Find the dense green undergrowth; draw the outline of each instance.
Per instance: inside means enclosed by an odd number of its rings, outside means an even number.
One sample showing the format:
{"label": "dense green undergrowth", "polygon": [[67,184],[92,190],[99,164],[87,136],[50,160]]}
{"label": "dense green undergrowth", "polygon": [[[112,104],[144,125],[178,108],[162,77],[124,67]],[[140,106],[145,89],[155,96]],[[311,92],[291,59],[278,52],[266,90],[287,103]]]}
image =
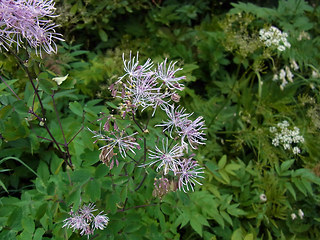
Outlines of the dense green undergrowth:
{"label": "dense green undergrowth", "polygon": [[[58,43],[58,53],[40,58],[29,49],[21,49],[19,53],[35,82],[45,110],[46,119],[39,120],[36,116],[42,116],[41,108],[27,75],[10,52],[3,50],[0,56],[1,75],[0,92],[0,239],[86,239],[76,231],[62,227],[71,210],[76,211],[84,204],[93,203],[110,218],[109,225],[103,230],[97,229],[91,239],[235,239],[320,239],[320,147],[318,143],[320,123],[320,9],[318,5],[301,0],[281,1],[260,6],[249,3],[221,3],[217,1],[150,1],[70,0],[56,2],[58,23],[66,41]],[[169,191],[162,194],[154,194],[154,181],[160,176],[152,167],[146,170],[127,157],[112,167],[99,160],[100,151],[88,129],[98,130],[101,113],[116,115],[119,99],[112,97],[109,87],[123,75],[122,53],[128,54],[139,52],[139,62],[144,63],[149,57],[156,63],[167,58],[177,62],[175,68],[182,67],[179,76],[186,76],[179,104],[195,114],[191,117],[203,116],[205,122],[206,144],[199,146],[194,157],[204,169],[202,185],[197,185],[194,192],[179,191],[172,180]],[[274,44],[266,45],[261,38],[261,29],[269,30],[272,25],[285,34],[290,46],[280,51]],[[151,127],[145,133],[134,127],[147,140],[146,149],[153,149],[162,133],[161,128]],[[152,109],[136,116],[140,124],[148,124]],[[115,121],[122,129],[131,126],[127,120]],[[154,126],[165,113],[150,119],[150,125]],[[52,79],[68,75],[60,86]],[[135,159],[144,158],[144,151],[137,151]],[[51,140],[46,128],[50,129],[58,144]]]}

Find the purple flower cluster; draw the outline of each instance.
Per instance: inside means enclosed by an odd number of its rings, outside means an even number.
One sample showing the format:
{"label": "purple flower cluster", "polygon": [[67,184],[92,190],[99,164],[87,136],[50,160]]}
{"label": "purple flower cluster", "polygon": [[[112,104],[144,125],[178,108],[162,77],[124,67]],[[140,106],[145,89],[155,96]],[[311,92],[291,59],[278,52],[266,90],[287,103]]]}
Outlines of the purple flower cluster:
{"label": "purple flower cluster", "polygon": [[[101,157],[107,158],[111,158],[118,153],[113,152],[116,148],[120,154],[123,159],[127,156],[127,152],[129,151],[135,154],[134,149],[140,149],[140,145],[137,142],[134,136],[138,134],[137,132],[128,135],[125,130],[120,130],[118,126],[115,121],[113,123],[113,129],[110,128],[111,120],[113,120],[113,116],[108,116],[106,121],[102,129],[109,135],[103,133],[101,128],[102,128],[100,123],[100,128],[99,132],[88,129],[94,134],[93,138],[97,138],[96,142],[97,141],[102,141],[106,144],[98,150],[107,150],[101,152],[105,155]],[[111,168],[114,166],[112,161],[112,166],[109,167]],[[116,160],[117,166],[118,164],[118,160]],[[101,120],[104,118],[100,119]]]}
{"label": "purple flower cluster", "polygon": [[165,195],[170,191],[170,183],[168,179],[164,177],[162,177],[159,179],[155,178],[154,185],[153,196],[161,198]]}
{"label": "purple flower cluster", "polygon": [[142,167],[159,163],[156,169],[157,173],[158,171],[163,168],[163,174],[166,175],[170,172],[169,171],[173,172],[173,175],[178,177],[178,188],[186,193],[185,188],[189,191],[189,185],[192,192],[196,183],[202,185],[201,183],[196,180],[196,178],[204,178],[200,174],[205,173],[201,170],[205,169],[200,167],[196,160],[194,160],[192,155],[188,158],[184,158],[184,150],[185,150],[184,146],[177,144],[170,148],[170,146],[168,138],[166,138],[166,141],[162,140],[162,150],[157,146],[155,147],[155,151],[150,150],[149,158],[153,160],[149,163],[142,165]]}
{"label": "purple flower cluster", "polygon": [[126,73],[122,76],[119,79],[116,83],[111,85],[110,88],[114,97],[121,98],[123,102],[120,106],[121,114],[123,118],[128,112],[135,113],[140,106],[142,111],[149,107],[154,108],[153,116],[157,107],[164,109],[169,107],[171,101],[180,101],[177,92],[183,90],[183,85],[179,81],[186,78],[184,76],[180,77],[176,77],[175,74],[182,69],[180,68],[174,69],[176,62],[171,62],[167,65],[167,59],[160,63],[157,68],[153,69],[153,62],[149,58],[144,65],[139,65],[138,52],[136,57],[133,58],[130,51],[129,61],[125,60],[123,53],[124,70]]}
{"label": "purple flower cluster", "polygon": [[0,45],[7,50],[7,47],[11,47],[12,44],[16,44],[17,48],[22,47],[25,39],[30,47],[35,49],[37,54],[42,55],[42,49],[49,54],[58,52],[55,40],[59,40],[63,41],[61,34],[55,32],[56,26],[51,19],[55,17],[54,13],[56,9],[54,6],[55,4],[53,0],[0,0]]}
{"label": "purple flower cluster", "polygon": [[[163,132],[167,137],[162,139],[162,147],[156,146],[154,150],[149,150],[148,157],[150,161],[139,166],[142,167],[157,165],[156,171],[166,175],[172,172],[171,177],[178,180],[176,182],[179,189],[185,191],[190,189],[193,190],[196,184],[201,184],[195,179],[202,178],[203,170],[196,161],[191,157],[194,155],[189,153],[189,147],[196,150],[199,145],[203,145],[206,139],[204,131],[205,127],[203,117],[199,117],[194,120],[191,120],[193,113],[187,113],[183,107],[174,105],[181,100],[178,92],[184,89],[181,80],[185,79],[185,76],[175,76],[183,68],[175,68],[176,62],[170,62],[166,59],[155,67],[150,58],[143,64],[139,64],[138,53],[133,58],[130,51],[129,61],[122,54],[125,74],[117,79],[119,80],[110,86],[112,96],[123,100],[119,105],[120,116],[124,118],[128,115],[135,119],[136,112],[148,109],[152,110],[152,117],[158,108],[166,113],[168,120],[158,124],[155,126],[163,127]],[[104,127],[105,130],[110,132],[108,136],[93,131],[95,137],[107,143],[102,149],[106,150],[101,152],[105,155],[104,162],[109,160],[115,148],[118,148],[121,156],[125,158],[128,151],[134,152],[134,150],[140,148],[134,136],[138,133],[128,134],[122,130],[116,130],[115,126],[112,132],[109,127]],[[140,125],[139,127],[144,133],[148,132],[147,126],[144,130]],[[109,126],[109,120],[105,123]]]}
{"label": "purple flower cluster", "polygon": [[204,132],[204,128],[205,130],[204,124],[203,117],[199,117],[193,121],[188,118],[194,113],[189,114],[185,113],[185,108],[179,108],[180,106],[176,107],[176,109],[174,105],[171,105],[170,108],[166,108],[165,111],[169,119],[160,124],[155,126],[160,126],[164,127],[163,131],[169,131],[170,137],[172,137],[172,131],[175,130],[175,131],[181,139],[181,145],[185,147],[188,151],[188,144],[184,141],[187,140],[192,149],[196,149],[198,144],[202,145],[206,139],[204,137],[205,133]]}
{"label": "purple flower cluster", "polygon": [[63,221],[64,223],[65,224],[61,227],[73,228],[73,232],[77,230],[80,230],[80,234],[83,235],[87,235],[88,239],[94,232],[96,228],[102,230],[108,225],[109,219],[106,215],[107,214],[101,214],[104,212],[100,212],[98,215],[94,216],[93,212],[97,211],[97,209],[95,209],[95,204],[91,203],[87,205],[82,206],[77,212],[70,211],[72,212],[68,213],[72,216],[68,218]]}

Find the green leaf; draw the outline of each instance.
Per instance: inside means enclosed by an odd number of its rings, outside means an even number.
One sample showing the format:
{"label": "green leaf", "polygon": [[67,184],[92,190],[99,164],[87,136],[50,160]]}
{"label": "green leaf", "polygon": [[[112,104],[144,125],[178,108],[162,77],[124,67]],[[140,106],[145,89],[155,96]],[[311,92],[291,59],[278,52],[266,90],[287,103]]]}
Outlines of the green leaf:
{"label": "green leaf", "polygon": [[106,104],[115,109],[119,108],[114,104],[115,103],[110,102],[106,102]]}
{"label": "green leaf", "polygon": [[51,80],[47,78],[49,78],[48,73],[46,73],[42,72],[38,77],[39,79],[39,83],[40,87],[43,91],[49,95],[50,95],[54,92],[52,91],[57,89],[57,85]]}
{"label": "green leaf", "polygon": [[227,208],[227,212],[231,215],[237,217],[243,215],[247,214],[246,213],[246,212],[239,208],[238,207],[239,204],[233,204],[228,207]]}
{"label": "green leaf", "polygon": [[8,193],[9,193],[6,187],[2,181],[0,179],[0,184],[4,190]]}
{"label": "green leaf", "polygon": [[222,169],[225,167],[227,160],[227,156],[225,155],[223,155],[219,161],[218,164],[219,168]]}
{"label": "green leaf", "polygon": [[81,192],[81,188],[78,188],[78,189],[70,194],[66,201],[68,205],[73,205],[72,210],[74,211],[78,210],[78,209],[80,205],[80,201],[81,197],[80,198]]}
{"label": "green leaf", "polygon": [[36,212],[35,219],[35,220],[39,220],[43,217],[46,212],[48,207],[48,203],[44,203],[41,205],[40,206]]}
{"label": "green leaf", "polygon": [[205,162],[207,163],[205,164],[207,168],[208,169],[213,173],[217,172],[218,169],[219,171],[219,167],[214,163],[210,161],[211,162],[207,161],[209,162]]}
{"label": "green leaf", "polygon": [[35,224],[33,220],[34,219],[32,219],[29,217],[23,217],[21,221],[23,229],[25,230],[23,231],[26,231],[32,234],[34,232],[35,228]]}
{"label": "green leaf", "polygon": [[188,216],[184,213],[183,213],[176,219],[175,224],[175,226],[177,226],[181,225],[180,228],[183,228],[189,221],[190,220]]}
{"label": "green leaf", "polygon": [[251,233],[249,234],[247,234],[244,238],[244,240],[253,240],[254,239],[254,235]]}
{"label": "green leaf", "polygon": [[241,168],[241,165],[233,163],[230,164],[228,164],[225,168],[226,172],[232,175],[236,175],[237,174],[233,172]]}
{"label": "green leaf", "polygon": [[79,102],[73,101],[75,102],[70,102],[69,105],[70,110],[75,114],[81,117],[82,117],[83,113],[83,109],[81,104]]}
{"label": "green leaf", "polygon": [[231,240],[242,240],[243,239],[242,236],[242,230],[243,229],[239,228],[238,229],[234,231],[231,237]]}
{"label": "green leaf", "polygon": [[71,175],[71,181],[77,183],[84,183],[90,179],[91,175],[91,171],[88,169],[80,169],[73,171]]}
{"label": "green leaf", "polygon": [[6,105],[8,106],[3,106],[5,107],[1,108],[0,113],[0,119],[6,119],[9,115],[11,113],[12,107],[11,105]]}
{"label": "green leaf", "polygon": [[126,186],[122,187],[120,194],[120,201],[125,202],[126,199],[128,195],[128,185],[124,185]]}
{"label": "green leaf", "polygon": [[202,236],[202,226],[195,218],[191,218],[193,219],[190,219],[190,224],[193,229],[201,236]]}
{"label": "green leaf", "polygon": [[45,232],[46,231],[42,228],[37,228],[34,234],[33,240],[41,240],[43,235]]}
{"label": "green leaf", "polygon": [[162,203],[161,206],[161,208],[162,212],[166,214],[167,215],[171,215],[173,210],[170,204],[166,203]]}
{"label": "green leaf", "polygon": [[5,80],[6,84],[5,83],[1,81],[0,86],[0,91],[5,90],[3,89],[7,89],[7,85],[11,86],[12,85],[19,80],[17,79],[13,80]]}
{"label": "green leaf", "polygon": [[20,235],[19,234],[17,239],[22,240],[28,240],[32,239],[32,237],[33,233],[31,233],[28,231],[24,230]]}
{"label": "green leaf", "polygon": [[130,224],[126,224],[126,226],[123,231],[127,233],[132,233],[137,231],[142,227],[142,223],[141,225],[138,221],[132,221],[130,222],[128,223]]}
{"label": "green leaf", "polygon": [[0,165],[4,162],[10,159],[14,160],[22,164],[23,165],[30,171],[38,177],[40,177],[36,172],[21,160],[19,158],[13,157],[7,157],[0,160]]}
{"label": "green leaf", "polygon": [[288,160],[282,163],[280,168],[281,172],[285,172],[286,171],[291,167],[295,160],[296,159],[291,159],[293,160]]}
{"label": "green leaf", "polygon": [[300,179],[294,178],[292,180],[293,182],[300,192],[302,192],[306,197],[307,195],[307,193],[304,185],[301,181]]}
{"label": "green leaf", "polygon": [[100,37],[103,42],[107,42],[108,40],[108,36],[106,32],[102,29],[99,29],[98,33]]}
{"label": "green leaf", "polygon": [[103,164],[99,164],[96,168],[95,173],[95,177],[98,178],[104,177],[109,172],[109,168],[105,165]]}
{"label": "green leaf", "polygon": [[7,225],[11,227],[9,228],[13,230],[19,231],[23,229],[22,226],[21,222],[22,214],[22,209],[20,208],[16,208],[11,214],[9,217],[7,221]]}
{"label": "green leaf", "polygon": [[296,201],[296,194],[294,189],[291,183],[290,182],[286,182],[285,185],[288,190],[291,194]]}
{"label": "green leaf", "polygon": [[205,226],[209,226],[209,224],[205,218],[201,215],[199,214],[197,214],[190,219],[190,224],[193,229],[201,236],[202,236],[202,226],[205,225]]}
{"label": "green leaf", "polygon": [[220,211],[220,215],[232,226],[233,226],[233,223],[231,217],[228,215],[230,214],[228,214],[224,211]]}
{"label": "green leaf", "polygon": [[223,169],[221,170],[220,168],[219,173],[225,182],[226,184],[230,184],[230,179],[226,171]]}
{"label": "green leaf", "polygon": [[97,179],[93,179],[89,181],[86,187],[85,194],[89,196],[91,200],[91,201],[95,202],[99,200],[101,196],[101,185],[100,181],[95,180]]}

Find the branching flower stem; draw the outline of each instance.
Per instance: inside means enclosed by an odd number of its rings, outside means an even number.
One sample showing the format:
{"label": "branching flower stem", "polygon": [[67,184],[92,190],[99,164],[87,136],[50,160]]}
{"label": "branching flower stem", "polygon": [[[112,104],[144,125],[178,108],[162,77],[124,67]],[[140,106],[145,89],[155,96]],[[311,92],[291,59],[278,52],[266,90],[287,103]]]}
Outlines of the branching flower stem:
{"label": "branching flower stem", "polygon": [[[26,73],[31,84],[35,94],[39,102],[41,110],[42,116],[42,118],[41,118],[35,114],[35,112],[31,109],[29,110],[29,114],[30,113],[37,117],[38,120],[42,119],[43,125],[53,142],[56,146],[58,150],[66,164],[72,169],[73,169],[73,167],[70,154],[69,155],[68,145],[65,139],[65,143],[64,145],[66,148],[66,152],[63,151],[55,138],[52,134],[45,120],[46,112],[44,107],[40,96],[38,92],[38,90],[34,83],[33,78],[31,75],[30,71],[28,69],[24,64],[23,60],[13,51],[12,51],[10,47],[8,47],[9,52],[16,58],[19,64]],[[64,133],[62,129],[60,121],[58,116],[58,120],[62,131],[64,137]],[[54,105],[56,113],[57,114],[58,114],[56,109],[55,102]],[[53,100],[55,99],[52,96]]]}
{"label": "branching flower stem", "polygon": [[18,100],[22,100],[21,99],[13,90],[6,82],[0,75],[0,78],[2,81],[9,89],[15,96]]}

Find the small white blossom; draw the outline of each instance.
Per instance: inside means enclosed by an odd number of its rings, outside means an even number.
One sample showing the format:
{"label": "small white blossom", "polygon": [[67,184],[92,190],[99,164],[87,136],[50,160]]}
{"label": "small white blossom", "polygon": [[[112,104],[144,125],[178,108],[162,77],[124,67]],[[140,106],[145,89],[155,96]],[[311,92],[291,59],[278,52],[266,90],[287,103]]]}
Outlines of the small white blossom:
{"label": "small white blossom", "polygon": [[304,40],[310,40],[310,36],[309,33],[308,33],[304,31],[302,31],[299,35],[297,39],[299,41],[306,39]]}
{"label": "small white blossom", "polygon": [[292,213],[291,216],[292,220],[295,220],[297,217],[295,213]]}
{"label": "small white blossom", "polygon": [[[291,71],[291,70],[292,69],[296,71],[297,69],[298,71],[299,67],[295,61],[293,60],[291,60],[291,62],[290,67],[286,65],[283,69],[280,69],[279,74],[275,73],[273,77],[273,81],[281,81],[280,87],[282,91],[288,83],[289,82],[293,82],[294,75],[293,74]],[[291,69],[289,68],[291,67]]]}
{"label": "small white blossom", "polygon": [[291,71],[289,67],[287,66],[285,66],[286,75],[288,80],[291,82],[293,82],[293,76],[294,76]]}
{"label": "small white blossom", "polygon": [[293,58],[291,61],[290,67],[295,71],[299,70],[299,66]]}
{"label": "small white blossom", "polygon": [[320,76],[319,72],[318,72],[314,70],[312,72],[312,78],[320,78]]}
{"label": "small white blossom", "polygon": [[304,214],[304,212],[300,209],[298,210],[298,214],[301,220],[302,218],[303,220]]}
{"label": "small white blossom", "polygon": [[267,200],[267,198],[265,194],[260,194],[260,196],[259,197],[261,202],[266,202]]}

